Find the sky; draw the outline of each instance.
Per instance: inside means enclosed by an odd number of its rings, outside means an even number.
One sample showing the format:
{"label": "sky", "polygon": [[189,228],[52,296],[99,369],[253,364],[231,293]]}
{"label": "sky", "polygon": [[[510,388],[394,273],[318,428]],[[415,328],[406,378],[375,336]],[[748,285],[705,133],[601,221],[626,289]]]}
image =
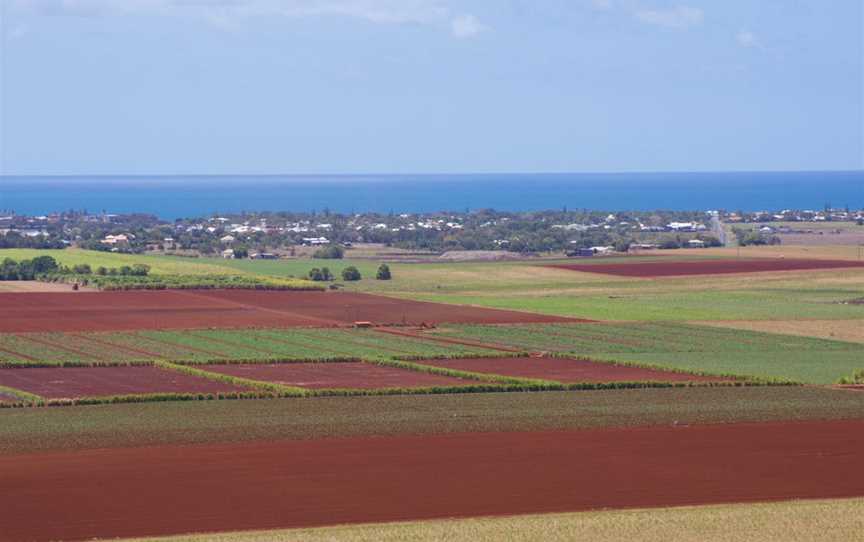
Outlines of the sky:
{"label": "sky", "polygon": [[0,173],[10,175],[415,173],[669,171],[864,170],[864,0],[129,0],[0,0]]}

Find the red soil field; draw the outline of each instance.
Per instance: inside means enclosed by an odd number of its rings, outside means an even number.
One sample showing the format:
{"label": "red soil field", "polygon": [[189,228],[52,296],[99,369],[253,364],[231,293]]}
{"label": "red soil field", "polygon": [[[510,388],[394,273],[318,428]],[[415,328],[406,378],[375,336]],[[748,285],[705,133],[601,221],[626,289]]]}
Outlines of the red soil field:
{"label": "red soil field", "polygon": [[159,393],[210,393],[248,391],[232,385],[165,370],[150,366],[132,366],[130,367],[74,367],[52,368],[20,368],[0,369],[0,385],[32,393],[48,399],[63,398],[92,397],[115,395]]}
{"label": "red soil field", "polygon": [[728,381],[729,379],[686,374],[666,371],[565,358],[536,358],[532,357],[498,358],[483,358],[424,360],[415,363],[458,370],[518,377],[543,379],[566,383],[585,382],[620,382],[643,381],[677,382],[684,381]]}
{"label": "red soil field", "polygon": [[323,363],[240,364],[226,365],[212,365],[205,367],[207,371],[257,380],[274,382],[311,389],[334,388],[348,388],[365,389],[461,386],[478,385],[476,381],[462,379],[358,362],[329,362]]}
{"label": "red soil field", "polygon": [[819,270],[841,268],[864,268],[864,262],[843,260],[770,259],[730,260],[711,260],[664,262],[646,262],[603,264],[565,264],[548,266],[552,267],[577,271],[643,278],[694,275],[806,270]]}
{"label": "red soil field", "polygon": [[104,450],[0,456],[4,540],[74,540],[232,530],[300,527],[347,523],[572,511],[605,508],[668,506],[816,498],[864,497],[864,473],[859,464],[864,451],[864,420],[608,429],[560,432],[462,434],[338,439]]}
{"label": "red soil field", "polygon": [[579,320],[545,315],[395,299],[374,295],[340,292],[313,292],[226,290],[178,291],[153,291],[42,293],[0,293],[0,332],[57,331],[80,331],[156,329],[328,326],[347,325],[357,321],[370,321],[377,324],[566,322]]}

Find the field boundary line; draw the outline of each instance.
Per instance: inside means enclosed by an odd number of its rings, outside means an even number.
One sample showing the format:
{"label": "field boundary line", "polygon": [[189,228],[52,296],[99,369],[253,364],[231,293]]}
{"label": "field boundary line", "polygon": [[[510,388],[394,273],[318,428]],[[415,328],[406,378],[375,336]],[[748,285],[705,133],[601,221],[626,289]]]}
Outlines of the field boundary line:
{"label": "field boundary line", "polygon": [[278,396],[285,397],[305,397],[309,395],[308,390],[301,388],[278,383],[262,381],[226,375],[186,365],[181,365],[169,362],[161,361],[157,361],[154,365],[160,368],[207,379],[263,391],[270,392]]}

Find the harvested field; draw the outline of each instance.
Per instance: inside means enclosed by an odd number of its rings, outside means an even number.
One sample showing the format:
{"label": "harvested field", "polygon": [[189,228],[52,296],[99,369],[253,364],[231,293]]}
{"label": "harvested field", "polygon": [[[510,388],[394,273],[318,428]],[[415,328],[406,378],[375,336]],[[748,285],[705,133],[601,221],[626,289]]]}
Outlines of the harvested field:
{"label": "harvested field", "polygon": [[516,377],[547,380],[565,383],[588,382],[625,382],[648,381],[671,382],[721,381],[726,379],[635,367],[630,367],[614,364],[567,358],[502,357],[492,358],[446,359],[417,361],[421,364],[457,370]]}
{"label": "harvested field", "polygon": [[839,421],[688,426],[558,432],[463,434],[120,449],[0,456],[0,477],[5,481],[0,506],[4,513],[4,537],[11,540],[73,540],[228,530],[282,528],[350,523],[588,510],[593,509],[768,501],[791,499],[861,497],[864,493],[864,476],[859,459],[864,453],[864,421]]}
{"label": "harvested field", "polygon": [[694,324],[724,328],[809,337],[852,342],[864,343],[864,319],[856,319],[854,320],[778,320],[774,321],[746,320],[699,321]]}
{"label": "harvested field", "polygon": [[864,262],[845,260],[778,259],[756,259],[698,260],[694,261],[621,263],[607,264],[564,264],[552,266],[557,268],[585,272],[606,274],[620,276],[645,278],[675,276],[785,271],[834,269],[839,268],[864,268]]}
{"label": "harvested field", "polygon": [[223,290],[201,291],[169,291],[132,291],[72,293],[0,293],[0,305],[7,309],[0,313],[0,332],[98,331],[152,329],[280,327],[323,327],[345,325],[361,320],[382,324],[407,324],[476,322],[480,323],[561,322],[578,320],[560,317],[502,310],[467,307],[382,297],[368,294],[278,291]]}
{"label": "harvested field", "polygon": [[214,393],[247,391],[236,386],[164,370],[150,366],[136,366],[134,367],[77,367],[55,368],[12,368],[0,369],[0,385],[17,389],[49,399],[91,397],[99,397],[119,395],[163,393]]}
{"label": "harvested field", "polygon": [[313,389],[340,388],[367,389],[439,387],[466,386],[477,385],[475,381],[359,362],[332,362],[328,363],[296,363],[223,365],[207,366],[206,371],[239,377]]}

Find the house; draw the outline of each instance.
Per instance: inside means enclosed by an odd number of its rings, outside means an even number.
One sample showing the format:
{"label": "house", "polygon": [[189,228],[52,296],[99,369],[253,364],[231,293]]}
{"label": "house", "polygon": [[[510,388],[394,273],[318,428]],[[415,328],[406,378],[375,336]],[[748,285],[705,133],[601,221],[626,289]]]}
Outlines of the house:
{"label": "house", "polygon": [[705,242],[701,240],[697,239],[692,239],[687,242],[689,247],[694,248],[704,248],[705,246]]}
{"label": "house", "polygon": [[226,235],[219,239],[221,243],[226,244],[231,243],[235,241],[235,237],[230,235]]}
{"label": "house", "polygon": [[134,236],[130,234],[120,234],[116,235],[108,235],[103,239],[99,242],[108,246],[119,249],[128,247],[131,239],[134,239]]}
{"label": "house", "polygon": [[226,249],[221,252],[221,254],[222,258],[227,259],[234,259],[234,253],[233,249]]}
{"label": "house", "polygon": [[317,246],[330,244],[330,241],[325,237],[312,237],[308,238],[302,238],[302,244],[308,246]]}

